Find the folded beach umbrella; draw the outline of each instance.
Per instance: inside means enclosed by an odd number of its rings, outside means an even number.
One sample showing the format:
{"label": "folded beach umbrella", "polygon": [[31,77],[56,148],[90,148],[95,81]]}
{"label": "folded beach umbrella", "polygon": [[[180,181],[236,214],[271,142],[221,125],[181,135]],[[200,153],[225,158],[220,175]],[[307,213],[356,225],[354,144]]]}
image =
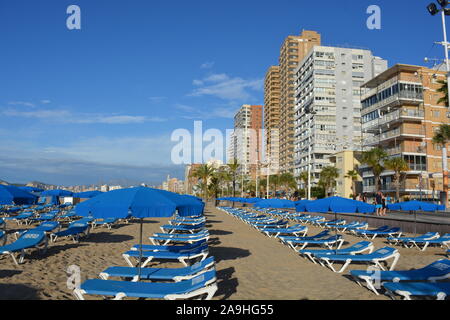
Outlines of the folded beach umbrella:
{"label": "folded beach umbrella", "polygon": [[299,200],[301,201],[296,201],[295,204],[296,212],[306,212],[306,205],[314,201],[308,200]]}
{"label": "folded beach umbrella", "polygon": [[264,199],[258,198],[242,198],[241,201],[242,203],[253,204],[261,201]]}
{"label": "folded beach umbrella", "polygon": [[18,205],[27,204],[34,204],[37,198],[38,197],[17,187],[9,185],[0,185],[0,204],[6,205],[10,205],[14,204]]}
{"label": "folded beach umbrella", "polygon": [[[95,197],[77,205],[75,209],[77,214],[81,216],[91,216],[95,218],[121,218],[134,217],[140,219],[140,257],[142,257],[142,239],[143,219],[154,217],[171,217],[179,207],[178,214],[181,216],[189,216],[194,212],[199,212],[200,208],[197,202],[188,204],[185,197],[182,199],[169,192],[162,192],[161,190],[142,187],[138,187],[111,191]],[[141,273],[141,263],[139,263],[138,270],[139,278]],[[194,208],[188,208],[191,204]]]}
{"label": "folded beach umbrella", "polygon": [[69,197],[73,195],[73,192],[65,190],[57,189],[53,190],[47,190],[41,193],[41,196],[44,197],[48,196],[65,197]]}
{"label": "folded beach umbrella", "polygon": [[350,199],[339,197],[332,197],[318,200],[305,204],[305,211],[308,212],[326,213],[330,212],[337,213],[373,213],[375,210],[375,206],[362,202]]}
{"label": "folded beach umbrella", "polygon": [[73,196],[74,198],[85,199],[90,199],[95,197],[104,193],[105,192],[97,191],[85,191],[87,192],[74,193]]}
{"label": "folded beach umbrella", "polygon": [[435,204],[417,201],[410,201],[408,202],[398,203],[399,207],[400,205],[400,210],[405,211],[423,211],[432,212],[440,210],[439,206]]}
{"label": "folded beach umbrella", "polygon": [[184,216],[199,216],[203,215],[204,211],[205,204],[192,197],[190,197],[167,191],[158,189],[151,189],[161,193],[164,196],[176,203],[176,208],[179,215]]}
{"label": "folded beach umbrella", "polygon": [[271,208],[278,209],[285,208],[283,209],[290,208],[295,208],[295,204],[293,201],[282,199],[265,199],[267,200],[262,200],[254,204],[254,207],[263,208]]}

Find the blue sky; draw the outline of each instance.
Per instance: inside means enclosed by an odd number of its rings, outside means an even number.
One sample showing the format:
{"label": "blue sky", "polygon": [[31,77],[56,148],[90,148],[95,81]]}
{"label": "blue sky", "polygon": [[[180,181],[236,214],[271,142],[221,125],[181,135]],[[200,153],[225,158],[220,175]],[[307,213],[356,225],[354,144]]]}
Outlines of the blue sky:
{"label": "blue sky", "polygon": [[[320,31],[324,45],[347,45],[369,48],[378,56],[388,60],[390,65],[401,63],[424,65],[423,57],[442,58],[442,47],[432,43],[442,40],[440,19],[429,15],[424,7],[431,1],[413,0],[348,0],[298,1],[234,0],[225,1],[87,0],[27,0],[0,0],[0,179],[12,182],[24,182],[35,180],[64,185],[99,183],[103,182],[132,183],[144,182],[152,184],[160,183],[168,174],[182,179],[184,168],[170,163],[170,152],[175,143],[170,141],[171,132],[179,127],[193,130],[193,120],[202,120],[205,128],[230,129],[233,125],[232,116],[241,104],[263,104],[263,78],[268,67],[277,63],[280,45],[287,35],[298,34],[304,29]],[[380,5],[382,12],[382,30],[366,29],[367,7],[373,4]],[[74,3],[81,8],[81,30],[68,30],[66,26],[66,8]]]}

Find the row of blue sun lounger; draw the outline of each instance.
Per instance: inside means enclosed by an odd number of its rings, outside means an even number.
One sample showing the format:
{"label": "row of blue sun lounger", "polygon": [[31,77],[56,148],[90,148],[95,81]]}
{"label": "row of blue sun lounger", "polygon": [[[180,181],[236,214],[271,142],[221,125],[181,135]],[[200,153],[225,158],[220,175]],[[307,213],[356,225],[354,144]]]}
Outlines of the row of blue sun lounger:
{"label": "row of blue sun lounger", "polygon": [[[345,248],[341,248],[344,239],[335,236],[330,237],[328,229],[314,236],[306,237],[307,228],[301,237],[297,234],[286,235],[282,233],[291,228],[302,229],[301,224],[281,229],[276,233],[276,227],[270,231],[283,242],[287,244],[301,255],[306,257],[315,263],[329,268],[335,272],[343,273],[350,263],[365,263],[373,265],[372,271],[364,271],[358,270],[350,271],[350,274],[358,284],[366,283],[367,287],[378,295],[380,289],[393,298],[398,294],[407,300],[413,297],[434,297],[438,299],[445,299],[450,293],[450,282],[436,282],[436,281],[450,278],[450,260],[441,259],[421,269],[405,271],[393,271],[401,255],[395,248],[385,247],[375,251],[373,244],[369,241],[362,241]],[[388,241],[395,244],[401,243],[405,244],[428,243],[428,245],[435,243],[440,245],[448,243],[447,235],[440,237],[435,233],[430,233],[420,237],[409,238],[389,237]],[[268,216],[260,215],[239,209],[227,208],[218,208],[250,224],[254,224],[260,219],[268,221],[273,224],[277,223]],[[389,235],[389,227],[384,227],[373,230],[370,234],[379,232],[383,235]],[[385,271],[382,263],[389,259],[393,259],[390,269]],[[322,245],[327,249],[305,249],[310,245]],[[331,221],[332,225],[345,223],[345,221]],[[334,263],[342,263],[341,269],[335,268]],[[336,244],[332,249],[331,244]],[[269,235],[262,229],[261,231]]]}
{"label": "row of blue sun lounger", "polygon": [[[86,281],[78,288],[74,290],[74,294],[77,299],[84,299],[86,295],[99,295],[113,298],[117,300],[127,297],[134,298],[167,299],[166,300],[200,298],[211,299],[217,290],[215,265],[214,257],[208,257],[208,244],[209,234],[205,226],[205,218],[183,218],[179,217],[173,220],[167,225],[161,226],[163,232],[152,235],[149,239],[155,244],[151,245],[136,245],[122,255],[129,267],[110,267],[100,273],[100,279],[91,279]],[[185,267],[177,268],[164,268],[146,267],[153,260],[179,260]],[[140,275],[137,266],[141,262],[141,268]],[[120,281],[110,279],[119,277]]]}

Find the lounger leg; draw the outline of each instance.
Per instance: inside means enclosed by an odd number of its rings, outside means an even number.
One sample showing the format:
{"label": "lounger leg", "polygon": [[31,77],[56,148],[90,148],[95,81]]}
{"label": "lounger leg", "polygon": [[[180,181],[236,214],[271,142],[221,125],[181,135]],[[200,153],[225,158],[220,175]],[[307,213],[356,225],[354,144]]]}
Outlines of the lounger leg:
{"label": "lounger leg", "polygon": [[[351,262],[352,261],[351,259],[347,259],[343,266],[342,267],[337,273],[340,273],[344,272],[347,267]],[[333,267],[333,271],[336,272],[334,269]]]}
{"label": "lounger leg", "polygon": [[130,256],[126,254],[121,255],[123,256],[123,257],[130,267],[134,267],[134,266],[130,259]]}
{"label": "lounger leg", "polygon": [[397,253],[394,257],[394,260],[390,268],[390,271],[393,271],[400,257],[400,254]]}
{"label": "lounger leg", "polygon": [[78,288],[76,288],[75,290],[74,288],[73,295],[79,300],[85,300],[83,295],[84,291]]}
{"label": "lounger leg", "polygon": [[[141,268],[143,268],[149,263],[153,260],[153,257],[148,257],[141,266]],[[140,264],[140,261],[139,262]]]}

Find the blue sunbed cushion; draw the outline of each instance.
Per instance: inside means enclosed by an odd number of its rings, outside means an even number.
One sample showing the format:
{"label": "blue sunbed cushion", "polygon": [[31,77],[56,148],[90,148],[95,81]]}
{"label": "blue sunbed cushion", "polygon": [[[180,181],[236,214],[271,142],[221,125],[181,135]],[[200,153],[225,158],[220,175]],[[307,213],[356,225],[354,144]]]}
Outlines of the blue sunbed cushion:
{"label": "blue sunbed cushion", "polygon": [[3,246],[0,247],[0,253],[21,251],[21,250],[34,247],[41,243],[45,238],[46,237],[45,232],[41,231],[38,231],[30,230],[21,235],[20,238],[13,243]]}
{"label": "blue sunbed cushion", "polygon": [[92,279],[86,281],[79,287],[88,294],[111,296],[115,296],[119,293],[124,293],[127,297],[148,298],[163,298],[168,295],[177,294],[185,294],[201,288],[215,280],[216,276],[215,270],[211,270],[190,280],[187,280],[174,283],[158,283],[119,281]]}
{"label": "blue sunbed cushion", "polygon": [[327,259],[335,261],[345,261],[349,259],[353,261],[371,261],[375,259],[382,259],[388,257],[397,252],[397,249],[389,247],[384,247],[369,254],[355,255],[330,255],[322,256],[319,258],[326,259]]}
{"label": "blue sunbed cushion", "polygon": [[374,276],[379,277],[380,281],[425,281],[431,278],[442,277],[450,274],[450,260],[443,259],[435,262],[423,268],[414,270],[402,271],[383,271],[374,273],[373,271],[355,270],[350,271],[350,274],[355,277]]}
{"label": "blue sunbed cushion", "polygon": [[[199,254],[207,250],[209,245],[205,244],[201,246],[188,251],[177,252],[169,251],[143,251],[142,253],[142,257],[147,258],[151,257],[155,258],[170,259],[177,259],[181,257],[189,257],[193,255]],[[132,250],[131,251],[127,251],[125,254],[129,256],[136,257],[138,257],[137,258],[141,256],[141,251]]]}
{"label": "blue sunbed cushion", "polygon": [[450,295],[450,282],[438,282],[434,283],[426,282],[390,282],[382,284],[384,287],[392,292],[404,292],[410,295],[415,296],[436,296],[441,293],[448,295]]}
{"label": "blue sunbed cushion", "polygon": [[342,249],[334,250],[333,249],[329,250],[307,249],[299,250],[299,253],[305,254],[306,253],[312,254],[316,256],[325,255],[339,254],[350,255],[354,253],[354,252],[358,252],[364,249],[369,248],[372,244],[371,242],[367,241],[362,241],[355,244],[350,247]]}
{"label": "blue sunbed cushion", "polygon": [[[142,268],[140,278],[148,280],[171,280],[176,277],[194,275],[208,267],[212,266],[214,263],[214,257],[210,257],[191,266],[180,268]],[[114,277],[120,277],[125,278],[130,277],[134,277],[138,275],[138,268],[134,267],[111,267],[102,272],[108,275]]]}

